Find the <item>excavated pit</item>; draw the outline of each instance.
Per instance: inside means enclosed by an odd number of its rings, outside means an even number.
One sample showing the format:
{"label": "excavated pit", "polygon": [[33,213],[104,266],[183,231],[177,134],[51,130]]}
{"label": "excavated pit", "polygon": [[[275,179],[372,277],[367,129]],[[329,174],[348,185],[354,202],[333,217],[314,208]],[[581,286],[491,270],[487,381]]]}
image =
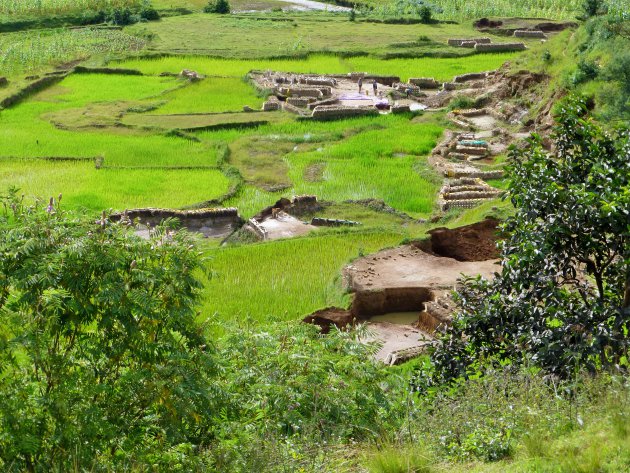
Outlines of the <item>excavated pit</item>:
{"label": "excavated pit", "polygon": [[451,295],[462,275],[480,275],[490,279],[498,269],[496,241],[499,237],[497,229],[498,221],[494,219],[487,219],[478,223],[454,229],[440,228],[430,232],[431,239],[410,245],[384,250],[356,261],[345,268],[343,274],[346,287],[352,292],[353,300],[349,309],[331,308],[318,311],[304,319],[305,322],[318,324],[326,334],[333,326],[343,329],[360,322],[366,322],[369,334],[365,341],[377,341],[381,346],[375,357],[388,364],[399,363],[422,353],[436,332],[450,324],[451,316],[455,308]]}

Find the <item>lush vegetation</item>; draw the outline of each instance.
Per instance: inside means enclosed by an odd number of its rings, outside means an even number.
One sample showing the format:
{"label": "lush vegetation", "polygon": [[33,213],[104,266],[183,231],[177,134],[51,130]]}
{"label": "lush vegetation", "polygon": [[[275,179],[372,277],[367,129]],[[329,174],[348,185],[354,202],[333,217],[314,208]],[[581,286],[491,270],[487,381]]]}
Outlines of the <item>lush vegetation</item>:
{"label": "lush vegetation", "polygon": [[508,17],[541,18],[573,19],[581,10],[582,1],[578,0],[545,0],[541,1],[533,0],[525,0],[517,3],[506,0],[500,0],[489,3],[482,0],[433,0],[425,2],[418,2],[410,0],[387,1],[379,0],[363,0],[356,3],[368,7],[367,13],[388,17],[401,17],[410,16],[421,17],[422,7],[427,7],[438,19],[456,20],[461,21],[486,17]]}
{"label": "lush vegetation", "polygon": [[[108,0],[0,0],[0,32],[0,57],[0,100],[44,77],[64,71],[53,85],[17,97],[0,115],[0,468],[9,472],[151,471],[301,473],[520,472],[624,472],[630,470],[630,394],[628,357],[630,158],[628,127],[628,10],[626,1],[441,1],[359,1],[352,15],[321,12],[201,13],[208,0],[155,0],[163,20],[148,2]],[[323,73],[365,72],[448,81],[456,74],[496,69],[508,60],[503,72],[526,70],[545,74],[521,97],[502,96],[500,109],[530,109],[523,122],[536,127],[554,102],[560,118],[554,136],[532,139],[495,160],[475,164],[489,170],[509,165],[510,179],[489,181],[508,195],[470,210],[437,211],[436,197],[443,180],[426,159],[447,127],[448,110],[473,106],[463,94],[441,110],[320,122],[281,112],[243,111],[244,105],[258,110],[265,99],[243,78],[252,69]],[[495,281],[468,280],[459,288],[459,314],[429,355],[393,368],[372,360],[377,347],[365,327],[322,335],[317,327],[300,323],[305,315],[327,306],[348,307],[351,299],[342,282],[342,268],[356,258],[424,236],[432,227],[471,224],[489,215],[504,219],[503,265]],[[242,230],[224,239],[193,237],[172,220],[140,237],[125,223],[111,223],[107,210],[143,207],[235,206],[246,219],[278,200],[300,194],[317,194],[323,208],[300,216],[356,220],[361,226],[315,229],[306,236],[259,242]],[[584,26],[551,35],[547,42],[527,38],[525,53],[488,54],[447,46],[447,38],[480,36],[471,20],[495,15],[584,19]],[[236,11],[286,7],[276,0],[232,0],[229,6]],[[541,20],[504,18],[506,28],[533,26]],[[190,81],[178,75],[186,68],[206,77]],[[523,132],[519,125],[503,123],[507,134]],[[569,93],[583,94],[585,99],[557,101]],[[63,25],[110,23],[76,30]],[[89,69],[70,72],[79,61]],[[495,43],[508,39],[488,33]]]}

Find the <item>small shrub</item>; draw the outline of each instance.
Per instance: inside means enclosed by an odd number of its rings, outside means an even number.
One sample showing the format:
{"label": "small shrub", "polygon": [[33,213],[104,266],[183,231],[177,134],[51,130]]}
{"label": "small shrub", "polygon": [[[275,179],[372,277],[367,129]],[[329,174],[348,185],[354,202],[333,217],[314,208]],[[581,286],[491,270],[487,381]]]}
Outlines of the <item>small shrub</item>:
{"label": "small shrub", "polygon": [[156,21],[160,19],[160,17],[159,12],[155,9],[149,6],[145,6],[140,10],[140,14],[139,14],[142,19],[148,21]]}
{"label": "small shrub", "polygon": [[430,24],[432,21],[432,12],[430,7],[426,5],[423,5],[419,10],[419,16],[421,23],[426,24]]}
{"label": "small shrub", "polygon": [[542,58],[544,62],[550,62],[552,58],[552,56],[549,50],[545,50],[542,55]]}
{"label": "small shrub", "polygon": [[582,59],[578,64],[577,70],[574,73],[571,79],[572,85],[578,85],[585,82],[595,79],[599,74],[599,68],[597,64],[593,62]]}
{"label": "small shrub", "polygon": [[356,11],[353,9],[351,9],[349,13],[349,21],[354,22],[356,19]]}
{"label": "small shrub", "polygon": [[466,96],[460,95],[454,98],[450,103],[448,107],[449,110],[465,109],[469,109],[474,107],[475,101],[470,98]]}
{"label": "small shrub", "polygon": [[207,13],[225,14],[229,14],[231,10],[230,4],[229,4],[228,0],[217,0],[215,1],[210,1],[204,8],[204,12]]}

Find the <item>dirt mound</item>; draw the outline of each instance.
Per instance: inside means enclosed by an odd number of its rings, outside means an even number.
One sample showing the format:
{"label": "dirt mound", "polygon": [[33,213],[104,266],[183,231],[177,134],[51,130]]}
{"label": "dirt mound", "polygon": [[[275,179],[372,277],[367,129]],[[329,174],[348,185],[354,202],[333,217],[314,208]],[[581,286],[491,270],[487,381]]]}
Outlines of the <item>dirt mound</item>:
{"label": "dirt mound", "polygon": [[431,239],[427,242],[423,242],[418,246],[423,249],[439,256],[448,257],[461,261],[483,261],[495,259],[499,257],[499,253],[496,244],[499,236],[497,226],[499,221],[488,217],[486,220],[474,224],[453,229],[443,228],[438,228],[430,231]]}
{"label": "dirt mound", "polygon": [[481,18],[481,19],[474,22],[473,25],[476,28],[495,28],[499,27],[503,25],[503,21],[496,21],[490,20],[487,18]]}
{"label": "dirt mound", "polygon": [[323,309],[319,310],[302,319],[304,323],[308,323],[315,324],[321,327],[321,332],[325,334],[329,333],[332,326],[336,326],[338,328],[343,329],[354,324],[354,318],[349,310],[333,307]]}
{"label": "dirt mound", "polygon": [[553,22],[543,22],[535,25],[535,29],[537,29],[547,33],[550,32],[557,32],[562,31],[569,28],[577,28],[579,25],[575,22],[551,23]]}

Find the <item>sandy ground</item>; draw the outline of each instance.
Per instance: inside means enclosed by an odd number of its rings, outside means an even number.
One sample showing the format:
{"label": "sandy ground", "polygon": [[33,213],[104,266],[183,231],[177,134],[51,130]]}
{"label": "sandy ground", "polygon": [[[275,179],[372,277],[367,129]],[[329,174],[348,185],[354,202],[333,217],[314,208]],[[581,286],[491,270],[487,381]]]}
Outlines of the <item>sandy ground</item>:
{"label": "sandy ground", "polygon": [[462,262],[449,258],[431,255],[411,246],[402,247],[386,250],[356,261],[346,268],[344,272],[352,288],[358,290],[399,287],[420,287],[432,289],[452,289],[462,274],[471,275],[480,274],[485,277],[489,278],[500,269],[496,261]]}
{"label": "sandy ground", "polygon": [[279,0],[288,3],[291,9],[296,10],[308,11],[311,10],[318,10],[336,12],[349,12],[351,9],[347,7],[340,6],[309,0]]}
{"label": "sandy ground", "polygon": [[277,218],[268,217],[262,222],[260,224],[268,233],[267,239],[271,240],[298,236],[306,234],[313,230],[316,230],[318,227],[308,224],[306,224],[298,219],[284,212],[280,212],[277,216]]}
{"label": "sandy ground", "polygon": [[481,130],[492,130],[498,126],[498,121],[493,117],[489,115],[480,115],[482,116],[471,117],[467,117],[467,121],[468,121],[474,124],[477,129]]}
{"label": "sandy ground", "polygon": [[367,322],[368,335],[364,340],[365,342],[378,341],[382,346],[375,355],[375,359],[386,362],[391,353],[401,350],[412,348],[419,348],[425,346],[432,339],[426,334],[420,330],[409,325],[394,324],[386,322]]}

